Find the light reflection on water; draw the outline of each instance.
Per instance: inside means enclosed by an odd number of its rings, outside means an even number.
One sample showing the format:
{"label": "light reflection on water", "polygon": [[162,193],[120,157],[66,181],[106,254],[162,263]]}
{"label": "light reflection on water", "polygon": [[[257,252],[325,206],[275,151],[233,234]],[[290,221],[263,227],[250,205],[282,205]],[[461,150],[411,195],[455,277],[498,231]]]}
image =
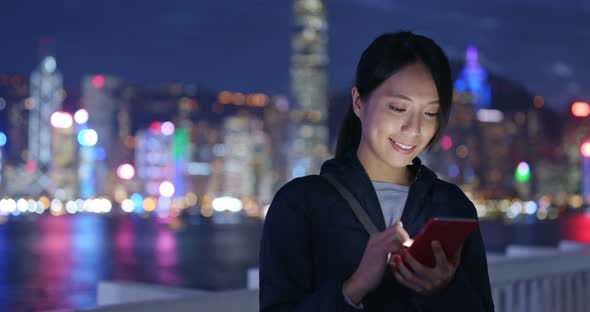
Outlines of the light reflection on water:
{"label": "light reflection on water", "polygon": [[[257,265],[261,226],[259,222],[242,225],[220,226],[209,224],[193,224],[176,231],[156,219],[133,216],[108,217],[99,215],[80,214],[59,216],[37,216],[33,219],[21,216],[0,224],[0,311],[35,311],[94,307],[96,303],[96,286],[100,280],[125,280],[172,286],[216,290],[241,288],[246,286],[246,270]],[[235,257],[221,250],[232,250],[240,257]],[[226,242],[220,249],[217,243],[220,239]]]}
{"label": "light reflection on water", "polygon": [[[82,214],[73,216],[41,216],[34,220],[19,218],[0,224],[0,311],[35,311],[94,307],[96,300],[96,284],[102,280],[125,280],[209,290],[219,290],[241,288],[246,286],[246,269],[257,266],[261,224],[215,225],[206,222],[184,226],[180,231],[174,231],[167,225],[152,219],[146,219],[135,216],[110,217]],[[579,215],[554,222],[545,222],[538,224],[519,224],[506,225],[482,222],[482,233],[487,248],[500,252],[507,243],[555,245],[559,239],[570,239],[590,243],[590,216]]]}

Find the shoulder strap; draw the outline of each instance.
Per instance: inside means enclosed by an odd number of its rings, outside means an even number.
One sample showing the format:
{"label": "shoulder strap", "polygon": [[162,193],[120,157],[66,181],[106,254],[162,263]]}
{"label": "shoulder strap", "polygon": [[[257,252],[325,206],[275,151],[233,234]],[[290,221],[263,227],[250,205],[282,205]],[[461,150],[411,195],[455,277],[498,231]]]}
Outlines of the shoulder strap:
{"label": "shoulder strap", "polygon": [[357,200],[348,189],[347,189],[332,175],[328,173],[325,173],[320,176],[322,176],[335,187],[342,197],[346,200],[356,216],[369,234],[371,235],[379,231],[365,211],[361,206]]}

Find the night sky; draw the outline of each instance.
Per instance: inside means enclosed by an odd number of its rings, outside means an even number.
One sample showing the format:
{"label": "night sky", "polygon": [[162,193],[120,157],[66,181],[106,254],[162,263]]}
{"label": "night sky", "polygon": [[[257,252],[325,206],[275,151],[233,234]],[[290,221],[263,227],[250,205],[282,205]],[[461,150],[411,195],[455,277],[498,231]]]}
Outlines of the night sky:
{"label": "night sky", "polygon": [[[0,3],[0,73],[15,73],[28,76],[39,60],[39,37],[50,36],[55,38],[58,67],[64,76],[67,88],[78,88],[81,75],[99,73],[119,76],[128,81],[148,86],[173,82],[191,83],[210,89],[249,92],[289,93],[289,62],[292,2],[288,0],[217,0],[213,1],[183,0],[152,1],[20,0]],[[452,60],[462,60],[466,45],[473,43],[480,48],[480,62],[495,74],[523,84],[533,94],[543,96],[551,107],[562,109],[573,98],[590,99],[590,0],[542,0],[442,1],[328,0],[329,52],[331,62],[329,66],[330,87],[333,92],[350,88],[356,63],[364,47],[380,33],[405,29],[430,36],[441,44]]]}

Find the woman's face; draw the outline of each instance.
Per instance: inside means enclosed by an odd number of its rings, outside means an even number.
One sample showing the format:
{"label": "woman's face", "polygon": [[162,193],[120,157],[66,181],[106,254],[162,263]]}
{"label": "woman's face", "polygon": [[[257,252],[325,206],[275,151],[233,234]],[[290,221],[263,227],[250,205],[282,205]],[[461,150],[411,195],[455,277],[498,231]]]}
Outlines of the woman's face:
{"label": "woman's face", "polygon": [[395,168],[404,167],[425,149],[438,129],[439,99],[436,86],[427,67],[421,63],[414,63],[406,66],[386,80],[372,93],[366,101],[361,100],[357,90],[353,87],[353,103],[355,114],[359,117],[362,127],[362,134],[358,152],[369,158],[373,166],[381,167],[384,163]]}

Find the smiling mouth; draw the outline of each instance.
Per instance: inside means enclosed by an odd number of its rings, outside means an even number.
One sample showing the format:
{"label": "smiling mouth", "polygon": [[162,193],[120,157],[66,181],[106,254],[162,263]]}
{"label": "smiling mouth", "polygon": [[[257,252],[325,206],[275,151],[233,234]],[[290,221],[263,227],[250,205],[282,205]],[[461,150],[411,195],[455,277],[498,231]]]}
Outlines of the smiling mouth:
{"label": "smiling mouth", "polygon": [[392,140],[391,138],[389,139],[393,146],[398,147],[404,151],[408,151],[408,152],[413,150],[416,146],[417,145],[410,145],[398,142],[399,141]]}

